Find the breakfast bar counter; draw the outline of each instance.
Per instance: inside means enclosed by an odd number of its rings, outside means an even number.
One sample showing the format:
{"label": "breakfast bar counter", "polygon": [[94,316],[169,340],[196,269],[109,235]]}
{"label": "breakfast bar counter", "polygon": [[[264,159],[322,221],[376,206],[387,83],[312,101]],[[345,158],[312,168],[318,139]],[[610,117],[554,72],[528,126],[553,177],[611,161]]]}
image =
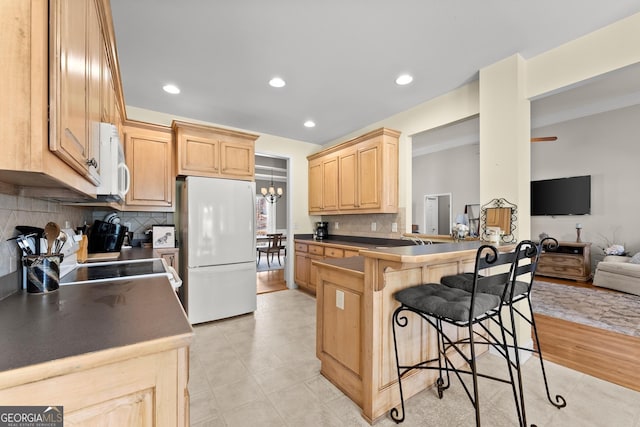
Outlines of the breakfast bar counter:
{"label": "breakfast bar counter", "polygon": [[[383,416],[400,402],[397,380],[392,332],[392,315],[398,304],[392,295],[399,290],[422,283],[436,283],[444,276],[473,270],[477,249],[484,243],[476,241],[407,246],[379,249],[360,249],[358,257],[335,259],[314,260],[313,265],[318,269],[319,283],[316,289],[317,319],[316,354],[321,362],[321,373],[361,407],[363,417],[371,423]],[[402,343],[403,355],[408,365],[437,355],[437,338],[435,333],[419,322],[410,322],[409,326],[400,331],[398,338]],[[409,374],[403,382],[405,399],[428,387],[436,381],[437,371],[422,370]],[[510,250],[515,245],[500,245],[499,250]],[[459,328],[458,333],[461,339],[466,332]]]}

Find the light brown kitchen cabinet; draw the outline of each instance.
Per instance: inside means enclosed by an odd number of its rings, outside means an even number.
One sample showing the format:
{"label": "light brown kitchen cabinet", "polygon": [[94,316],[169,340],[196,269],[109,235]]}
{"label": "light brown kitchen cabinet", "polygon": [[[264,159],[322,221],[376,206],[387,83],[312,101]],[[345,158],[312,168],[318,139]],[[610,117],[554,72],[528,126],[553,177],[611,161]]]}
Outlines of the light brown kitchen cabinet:
{"label": "light brown kitchen cabinet", "polygon": [[323,213],[328,210],[336,210],[338,206],[338,156],[327,156],[309,161],[309,213]]}
{"label": "light brown kitchen cabinet", "polygon": [[104,44],[96,1],[52,0],[50,4],[51,10],[51,46],[53,57],[50,72],[51,137],[49,141],[50,149],[74,169],[94,184],[100,184],[99,131],[100,111],[101,57]]}
{"label": "light brown kitchen cabinet", "polygon": [[125,140],[125,158],[131,174],[131,182],[130,189],[126,196],[125,210],[144,211],[164,211],[169,212],[175,210],[175,180],[173,156],[173,141],[171,129],[167,127],[132,121],[127,121],[124,126]]}
{"label": "light brown kitchen cabinet", "polygon": [[[188,347],[174,339],[164,339],[157,342],[149,342],[72,357],[75,365],[69,368],[70,361],[64,359],[22,369],[22,375],[36,376],[32,373],[40,369],[40,380],[20,384],[0,390],[0,400],[7,405],[43,405],[43,395],[47,402],[52,389],[64,399],[64,425],[73,427],[102,425],[125,426],[189,426],[188,368]],[[111,355],[112,361],[105,360],[105,355]]]}
{"label": "light brown kitchen cabinet", "polygon": [[255,141],[258,135],[203,125],[174,121],[172,125],[176,143],[176,161],[177,175],[225,178],[254,181],[255,154]]}
{"label": "light brown kitchen cabinet", "polygon": [[[309,213],[319,214],[398,213],[398,140],[400,133],[391,129],[381,128],[356,138],[334,146],[308,157],[309,165]],[[330,166],[325,173],[324,164],[335,160],[335,172]],[[329,197],[329,204],[324,198]],[[335,187],[330,186],[335,182]]]}
{"label": "light brown kitchen cabinet", "polygon": [[337,245],[332,243],[328,244],[317,242],[312,243],[307,240],[295,240],[295,248],[294,281],[300,287],[310,292],[315,294],[319,281],[318,268],[311,262],[314,260],[321,260],[327,258],[346,258],[358,255],[358,248],[351,246]]}
{"label": "light brown kitchen cabinet", "polygon": [[[24,196],[50,198],[67,201],[88,201],[96,196],[97,169],[87,164],[97,154],[91,145],[90,120],[95,122],[96,100],[99,96],[95,81],[104,77],[95,67],[100,54],[115,55],[112,26],[103,24],[111,21],[108,0],[75,1],[69,0],[3,0],[0,4],[0,24],[3,29],[0,39],[0,49],[3,53],[3,78],[0,84],[4,102],[0,103],[0,132],[3,136],[3,154],[0,158],[0,181],[14,186]],[[109,60],[114,87],[120,86],[116,59]]]}

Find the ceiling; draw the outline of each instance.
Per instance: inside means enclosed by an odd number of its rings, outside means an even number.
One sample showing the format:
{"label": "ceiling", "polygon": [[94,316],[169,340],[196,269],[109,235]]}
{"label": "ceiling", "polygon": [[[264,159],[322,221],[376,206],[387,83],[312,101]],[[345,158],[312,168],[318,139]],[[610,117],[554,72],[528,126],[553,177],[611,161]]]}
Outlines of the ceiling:
{"label": "ceiling", "polygon": [[[516,53],[529,58],[640,11],[640,2],[633,0],[606,2],[599,0],[540,0],[536,2],[517,2],[512,0],[458,1],[424,0],[332,0],[320,1],[298,0],[190,0],[186,2],[167,0],[111,0],[116,39],[126,105],[237,128],[320,144],[326,143],[363,127],[441,95],[477,78],[479,69]],[[415,80],[407,86],[395,85],[395,78],[402,73],[411,73]],[[271,88],[267,82],[276,75],[288,82],[284,88]],[[161,88],[171,82],[182,89],[179,95],[166,94]],[[317,123],[313,129],[302,126],[307,119]]]}
{"label": "ceiling", "polygon": [[[539,128],[579,118],[640,104],[640,64],[636,64],[588,80],[540,98],[531,101],[531,136],[551,136],[535,131]],[[479,120],[477,116],[418,134],[412,136],[412,155],[415,157],[460,146],[479,143]]]}

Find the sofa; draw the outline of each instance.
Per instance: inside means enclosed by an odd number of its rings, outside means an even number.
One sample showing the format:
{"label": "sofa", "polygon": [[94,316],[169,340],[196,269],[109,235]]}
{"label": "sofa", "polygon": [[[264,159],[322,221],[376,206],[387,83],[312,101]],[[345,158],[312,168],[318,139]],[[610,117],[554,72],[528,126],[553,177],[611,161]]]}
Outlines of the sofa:
{"label": "sofa", "polygon": [[639,253],[633,257],[610,255],[605,257],[602,261],[598,263],[593,281],[593,285],[633,294],[640,296],[640,263],[635,260],[640,260]]}

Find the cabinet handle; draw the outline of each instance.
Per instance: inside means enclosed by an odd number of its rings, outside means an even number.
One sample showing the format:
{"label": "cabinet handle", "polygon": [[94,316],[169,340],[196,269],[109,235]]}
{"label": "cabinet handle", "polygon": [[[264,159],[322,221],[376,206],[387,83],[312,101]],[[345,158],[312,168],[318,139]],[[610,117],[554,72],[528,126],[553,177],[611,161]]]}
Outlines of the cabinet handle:
{"label": "cabinet handle", "polygon": [[98,164],[95,158],[91,158],[91,159],[86,161],[86,164],[91,167],[97,168],[98,166]]}

